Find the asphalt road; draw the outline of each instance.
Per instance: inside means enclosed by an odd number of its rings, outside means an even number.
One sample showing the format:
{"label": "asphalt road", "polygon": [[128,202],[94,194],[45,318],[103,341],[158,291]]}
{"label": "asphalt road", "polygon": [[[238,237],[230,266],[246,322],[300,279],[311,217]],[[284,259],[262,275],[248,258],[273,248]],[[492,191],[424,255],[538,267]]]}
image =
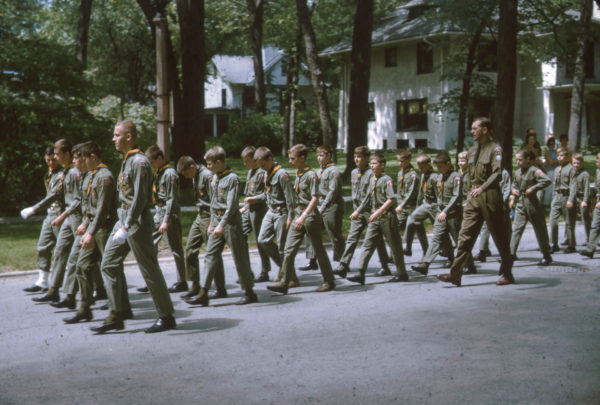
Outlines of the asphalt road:
{"label": "asphalt road", "polygon": [[[553,266],[537,267],[540,254],[531,228],[527,228],[514,270],[518,284],[496,287],[497,257],[477,266],[480,274],[463,277],[463,287],[457,288],[437,281],[433,275],[445,272],[440,262],[433,265],[429,278],[410,271],[410,283],[390,284],[377,277],[368,277],[365,287],[340,280],[335,291],[324,293],[311,292],[321,283],[319,272],[299,272],[302,286],[285,297],[266,291],[264,282],[255,288],[261,302],[243,307],[230,305],[241,296],[230,255],[224,255],[230,299],[213,300],[209,308],[191,308],[174,294],[178,329],[150,336],[142,332],[157,317],[149,295],[136,292],[135,288],[144,285],[136,264],[125,266],[135,319],[127,322],[125,331],[94,336],[88,328],[99,323],[108,312],[95,308],[93,322],[66,326],[61,320],[73,313],[34,303],[22,289],[34,283],[36,276],[0,277],[0,404],[279,404],[600,404],[600,259],[583,259],[577,254],[555,254]],[[169,286],[176,279],[172,260],[160,261]],[[415,241],[413,257],[407,258],[408,266],[421,257]],[[260,268],[258,255],[252,254],[254,269]],[[369,273],[379,268],[374,255]],[[304,263],[303,253],[296,260],[297,265]]]}

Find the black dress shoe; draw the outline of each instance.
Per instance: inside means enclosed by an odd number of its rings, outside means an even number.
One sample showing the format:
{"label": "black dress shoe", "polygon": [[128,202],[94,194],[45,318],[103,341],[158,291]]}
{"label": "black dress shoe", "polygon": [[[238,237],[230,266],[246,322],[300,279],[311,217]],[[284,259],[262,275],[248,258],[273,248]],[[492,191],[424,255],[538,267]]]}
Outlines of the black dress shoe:
{"label": "black dress shoe", "polygon": [[189,305],[207,307],[209,304],[209,297],[206,293],[202,295],[194,297],[196,298],[191,298],[185,301],[189,304]]}
{"label": "black dress shoe", "polygon": [[568,242],[567,240],[563,240],[561,243],[560,241],[560,245],[563,246],[568,246]]}
{"label": "black dress shoe", "polygon": [[100,334],[113,330],[120,330],[124,329],[124,324],[122,320],[117,320],[110,322],[106,322],[99,326],[95,327],[91,327],[90,330],[98,334]]}
{"label": "black dress shoe", "polygon": [[286,295],[288,291],[288,286],[286,285],[280,284],[276,284],[274,285],[270,285],[266,287],[268,290],[279,293]]}
{"label": "black dress shoe", "polygon": [[267,282],[269,281],[269,277],[268,273],[262,272],[254,279],[254,282],[258,283],[263,282]]}
{"label": "black dress shoe", "polygon": [[210,298],[208,299],[216,299],[227,298],[228,296],[228,295],[227,291],[217,291],[210,293],[208,297]]}
{"label": "black dress shoe", "polygon": [[481,250],[473,259],[478,261],[481,262],[485,263],[488,256],[490,256],[490,252],[488,251]]}
{"label": "black dress shoe", "polygon": [[236,300],[235,305],[245,305],[258,302],[258,299],[255,293],[251,289],[247,291],[246,290],[245,296],[241,298],[237,301]]}
{"label": "black dress shoe", "polygon": [[158,318],[151,327],[145,330],[145,333],[157,333],[177,328],[176,327],[176,323],[175,318],[171,315],[169,315],[164,317]]}
{"label": "black dress shoe", "polygon": [[589,252],[588,250],[583,250],[579,251],[580,255],[590,258],[593,258],[593,252]]}
{"label": "black dress shoe", "polygon": [[36,297],[32,298],[32,301],[37,302],[46,302],[50,303],[52,302],[56,302],[60,300],[60,297],[58,293],[54,293],[50,295],[47,294],[43,296],[39,297]]}
{"label": "black dress shoe", "polygon": [[26,288],[23,289],[23,291],[28,292],[40,292],[44,289],[43,288],[37,285],[33,285],[33,286]]}
{"label": "black dress shoe", "polygon": [[411,268],[412,270],[421,274],[427,276],[428,272],[428,265],[424,263],[423,263],[416,265],[412,265]]}
{"label": "black dress shoe", "polygon": [[404,274],[406,275],[398,275],[393,277],[392,279],[388,280],[388,282],[393,282],[391,283],[400,282],[408,282],[409,280],[409,279],[408,275]]}
{"label": "black dress shoe", "polygon": [[378,277],[389,276],[392,274],[389,268],[385,267],[386,268],[382,268],[374,274],[374,275]]}
{"label": "black dress shoe", "polygon": [[59,302],[51,303],[50,305],[55,308],[62,308],[75,309],[76,305],[76,303],[74,299],[64,299]]}
{"label": "black dress shoe", "polygon": [[64,321],[67,324],[73,324],[78,323],[81,321],[91,321],[93,318],[92,313],[89,309],[87,312],[83,313],[78,313],[74,316],[70,318],[65,318]]}
{"label": "black dress shoe", "polygon": [[310,259],[310,261],[304,266],[299,267],[298,269],[302,271],[317,270],[319,269],[316,259]]}
{"label": "black dress shoe", "polygon": [[539,265],[546,266],[552,263],[553,261],[551,257],[543,257],[538,263]]}
{"label": "black dress shoe", "polygon": [[198,287],[193,287],[188,293],[181,295],[181,298],[185,300],[186,299],[192,298],[199,294],[200,288]]}
{"label": "black dress shoe", "polygon": [[567,247],[569,248],[566,248],[563,252],[566,254],[576,253],[576,249],[572,247]]}
{"label": "black dress shoe", "polygon": [[348,277],[347,280],[353,282],[363,285],[365,284],[365,276],[361,274],[359,274],[355,276]]}
{"label": "black dress shoe", "polygon": [[551,253],[555,253],[560,251],[560,249],[557,245],[553,245],[551,248]]}
{"label": "black dress shoe", "polygon": [[148,293],[149,291],[148,287],[146,286],[138,288],[137,287],[137,291],[141,293]]}
{"label": "black dress shoe", "polygon": [[346,264],[342,263],[340,263],[337,269],[333,271],[333,274],[338,276],[342,278],[346,278],[348,270],[348,268]]}
{"label": "black dress shoe", "polygon": [[172,285],[168,290],[170,293],[175,293],[188,291],[188,286],[186,282],[184,281],[180,282],[177,282]]}

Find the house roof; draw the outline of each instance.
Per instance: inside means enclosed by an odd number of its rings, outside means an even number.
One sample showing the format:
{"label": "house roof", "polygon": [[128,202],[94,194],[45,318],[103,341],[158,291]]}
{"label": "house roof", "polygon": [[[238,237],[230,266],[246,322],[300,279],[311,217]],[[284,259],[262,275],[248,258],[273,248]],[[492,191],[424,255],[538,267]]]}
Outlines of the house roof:
{"label": "house roof", "polygon": [[[372,46],[374,47],[395,42],[412,39],[435,36],[444,33],[459,33],[460,30],[452,28],[449,23],[441,23],[423,15],[425,10],[434,6],[431,1],[425,0],[413,0],[408,3],[399,7],[392,13],[388,15],[375,24],[372,31]],[[331,55],[350,52],[352,47],[352,39],[349,38],[329,47],[322,51],[320,55]]]}

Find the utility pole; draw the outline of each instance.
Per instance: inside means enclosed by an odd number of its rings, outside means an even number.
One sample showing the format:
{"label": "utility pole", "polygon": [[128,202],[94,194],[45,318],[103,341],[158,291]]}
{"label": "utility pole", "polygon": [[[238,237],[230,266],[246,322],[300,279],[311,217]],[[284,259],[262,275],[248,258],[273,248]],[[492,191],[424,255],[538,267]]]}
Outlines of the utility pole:
{"label": "utility pole", "polygon": [[166,47],[167,23],[165,17],[158,13],[153,20],[155,25],[156,51],[157,96],[157,145],[163,150],[166,162],[170,160],[169,112],[169,101],[167,71],[167,56]]}

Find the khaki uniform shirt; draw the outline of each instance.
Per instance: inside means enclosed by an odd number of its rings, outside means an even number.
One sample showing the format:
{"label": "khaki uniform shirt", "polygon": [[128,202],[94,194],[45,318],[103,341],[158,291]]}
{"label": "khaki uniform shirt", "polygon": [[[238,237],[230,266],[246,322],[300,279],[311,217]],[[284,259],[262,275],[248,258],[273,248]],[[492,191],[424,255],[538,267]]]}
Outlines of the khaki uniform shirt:
{"label": "khaki uniform shirt", "polygon": [[153,173],[151,165],[147,157],[138,149],[134,149],[129,151],[125,154],[118,179],[119,199],[123,213],[122,224],[128,229],[135,225],[139,225],[143,212],[150,209],[151,202],[153,179]]}
{"label": "khaki uniform shirt", "polygon": [[[520,192],[520,196],[515,198],[515,203],[522,204],[526,201],[537,201],[537,192],[544,189],[546,187],[551,184],[551,180],[544,174],[542,170],[533,165],[524,171],[519,168],[515,174],[512,187]],[[527,188],[533,190],[529,196],[526,195]]]}
{"label": "khaki uniform shirt", "polygon": [[61,166],[53,171],[48,172],[45,177],[45,181],[46,197],[33,206],[34,213],[47,208],[47,213],[59,215],[64,210],[64,201],[62,192],[64,173]]}
{"label": "khaki uniform shirt", "polygon": [[575,170],[571,164],[566,164],[555,169],[555,174],[553,186],[553,197],[559,194],[568,197],[567,202],[574,202],[576,196],[577,186],[575,172]]}
{"label": "khaki uniform shirt", "polygon": [[[306,167],[305,169],[297,171],[294,187],[296,202],[297,214],[300,215],[306,208],[312,199],[313,196],[319,196],[319,181],[315,172],[310,167]],[[313,209],[309,215],[313,215],[317,213],[317,209]]]}
{"label": "khaki uniform shirt", "polygon": [[163,223],[167,222],[168,223],[171,218],[177,218],[180,216],[179,195],[179,177],[175,169],[170,164],[166,164],[155,173],[153,184],[153,201],[161,218],[160,222]]}
{"label": "khaki uniform shirt", "polygon": [[[294,215],[295,201],[294,192],[288,174],[276,161],[273,167],[265,179],[265,193],[263,198],[266,200],[269,210],[276,212],[287,211],[288,221],[292,220]],[[260,194],[255,197],[259,198]]]}
{"label": "khaki uniform shirt", "polygon": [[448,216],[456,214],[461,196],[461,183],[460,174],[455,171],[450,171],[445,175],[438,175],[437,198],[438,210],[447,214]]}
{"label": "khaki uniform shirt", "polygon": [[374,175],[371,177],[369,187],[369,193],[362,202],[358,212],[363,212],[370,207],[372,212],[376,211],[378,209],[390,199],[393,200],[393,204],[391,204],[386,213],[393,213],[396,207],[396,195],[394,191],[393,182],[390,176],[384,173],[378,178]]}
{"label": "khaki uniform shirt", "polygon": [[343,206],[342,185],[340,179],[340,173],[335,163],[331,162],[324,167],[320,167],[317,174],[319,179],[318,186],[319,200],[318,209],[321,213],[332,204],[342,204]]}
{"label": "khaki uniform shirt", "polygon": [[247,197],[255,197],[258,199],[253,205],[244,204],[245,208],[254,210],[260,206],[266,204],[266,200],[264,197],[266,188],[265,183],[267,176],[266,171],[260,168],[248,170],[246,185],[244,191],[244,195]]}
{"label": "khaki uniform shirt", "polygon": [[468,166],[470,190],[477,188],[481,188],[484,192],[494,188],[501,192],[500,183],[502,177],[501,160],[497,153],[501,148],[494,142],[489,141],[483,144],[477,144],[471,147],[468,152]]}
{"label": "khaki uniform shirt", "polygon": [[576,194],[576,198],[578,203],[585,202],[589,204],[590,200],[590,177],[588,172],[583,169],[576,173],[576,188],[577,186]]}
{"label": "khaki uniform shirt", "polygon": [[226,168],[223,172],[214,175],[212,179],[210,204],[211,220],[213,227],[220,225],[223,227],[235,224],[235,219],[240,216],[239,207],[239,178],[230,168]]}
{"label": "khaki uniform shirt", "polygon": [[100,164],[92,172],[87,172],[83,184],[87,185],[83,191],[83,206],[84,218],[83,223],[86,228],[86,232],[93,236],[99,229],[108,229],[112,227],[116,218],[117,200],[117,194],[113,175],[106,165]]}
{"label": "khaki uniform shirt", "polygon": [[204,212],[208,214],[210,211],[211,186],[213,175],[212,171],[211,171],[203,165],[199,165],[196,176],[195,176],[193,185],[194,189],[194,198],[197,209],[199,213]]}
{"label": "khaki uniform shirt", "polygon": [[432,170],[429,172],[421,174],[419,192],[418,191],[417,204],[419,205],[424,203],[431,204],[437,204],[436,186],[437,187],[437,176]]}
{"label": "khaki uniform shirt", "polygon": [[416,208],[417,202],[417,197],[418,197],[420,181],[415,170],[411,165],[405,170],[400,170],[398,173],[397,189],[398,193],[398,205],[404,209]]}
{"label": "khaki uniform shirt", "polygon": [[352,200],[354,210],[358,209],[360,205],[369,192],[369,186],[370,180],[373,175],[372,169],[368,168],[362,171],[355,167],[351,173]]}
{"label": "khaki uniform shirt", "polygon": [[65,204],[65,211],[70,215],[81,215],[81,196],[80,192],[82,179],[82,173],[71,163],[65,167],[62,191],[63,193]]}

